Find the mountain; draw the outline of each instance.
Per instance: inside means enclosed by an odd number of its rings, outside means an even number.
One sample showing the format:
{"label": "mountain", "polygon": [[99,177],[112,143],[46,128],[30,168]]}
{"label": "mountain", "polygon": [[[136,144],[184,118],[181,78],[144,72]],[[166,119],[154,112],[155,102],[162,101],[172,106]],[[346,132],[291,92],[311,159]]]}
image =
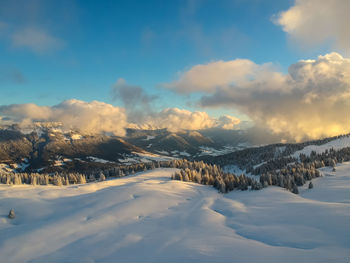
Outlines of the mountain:
{"label": "mountain", "polygon": [[217,156],[204,156],[198,159],[202,160],[208,163],[218,164],[222,167],[236,167],[236,171],[246,172],[250,171],[259,166],[275,163],[285,164],[294,162],[299,160],[300,153],[309,156],[312,152],[317,153],[322,153],[331,150],[338,150],[350,147],[350,134],[343,135],[298,143],[272,144],[258,147],[251,147],[244,149]]}
{"label": "mountain", "polygon": [[201,152],[200,147],[221,147],[221,145],[216,144],[214,141],[207,137],[203,136],[200,132],[196,131],[192,131],[170,132],[166,129],[154,130],[144,130],[128,129],[127,132],[126,141],[132,144],[151,152],[156,153],[160,153],[170,155],[176,157],[187,157]]}
{"label": "mountain", "polygon": [[[126,164],[182,158],[193,160],[202,160],[208,163],[215,163],[222,167],[229,166],[236,166],[241,171],[250,171],[258,165],[280,159],[284,162],[293,162],[297,155],[304,150],[310,152],[313,145],[331,148],[326,143],[338,147],[349,145],[348,141],[341,140],[344,136],[333,137],[320,140],[285,144],[279,143],[253,147],[249,137],[251,131],[214,129],[210,129],[198,131],[189,131],[171,132],[165,129],[157,130],[147,130],[127,129],[127,135],[123,138],[109,135],[85,134],[72,130],[63,130],[59,123],[39,123],[30,128],[24,129],[16,125],[0,128],[0,171],[42,171],[46,172],[65,171],[83,171],[113,167],[122,164]],[[254,142],[260,142],[260,138]]]}
{"label": "mountain", "polygon": [[44,169],[47,171],[54,171],[58,169],[65,169],[67,170],[84,167],[88,169],[110,163],[123,163],[125,158],[135,157],[139,157],[138,154],[145,155],[144,150],[129,143],[120,138],[113,136],[80,134],[74,131],[69,131],[65,132],[56,127],[37,127],[26,134],[16,126],[0,130],[0,163],[8,165],[10,169],[26,170],[33,170]]}

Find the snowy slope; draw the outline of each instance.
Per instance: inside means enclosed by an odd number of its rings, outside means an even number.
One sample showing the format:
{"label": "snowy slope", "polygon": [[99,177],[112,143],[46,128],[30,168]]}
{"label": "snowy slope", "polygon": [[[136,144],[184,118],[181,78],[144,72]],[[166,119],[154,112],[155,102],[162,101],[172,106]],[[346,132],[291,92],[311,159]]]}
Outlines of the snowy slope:
{"label": "snowy slope", "polygon": [[[236,191],[223,195],[211,187],[190,183],[168,180],[174,169],[159,169],[127,177],[96,183],[64,187],[46,186],[12,186],[0,185],[0,262],[177,262],[348,262],[350,254],[350,163],[337,167],[336,175],[314,179],[314,190],[300,189],[301,195],[295,195],[281,188],[270,187],[260,191]],[[6,215],[12,206],[15,210],[17,217],[13,220],[7,219]]]}
{"label": "snowy slope", "polygon": [[298,158],[300,154],[304,154],[308,156],[310,155],[312,151],[314,151],[318,154],[325,152],[326,150],[330,150],[332,148],[335,150],[339,150],[346,147],[350,147],[350,136],[345,136],[340,138],[339,138],[322,145],[310,145],[305,147],[301,150],[300,151],[296,151],[292,156],[296,158]]}

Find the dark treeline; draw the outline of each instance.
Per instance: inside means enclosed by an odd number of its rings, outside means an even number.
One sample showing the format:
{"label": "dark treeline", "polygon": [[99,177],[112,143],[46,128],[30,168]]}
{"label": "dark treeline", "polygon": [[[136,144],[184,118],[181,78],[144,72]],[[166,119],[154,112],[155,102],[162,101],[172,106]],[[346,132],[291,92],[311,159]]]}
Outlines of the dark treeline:
{"label": "dark treeline", "polygon": [[[184,170],[183,168],[171,177],[176,180],[190,181],[206,185],[212,185],[220,191],[224,193],[235,189],[246,190],[249,188],[253,190],[258,190],[264,187],[271,185],[282,187],[296,194],[299,194],[298,187],[315,178],[322,176],[318,169],[327,166],[333,167],[334,172],[336,164],[345,161],[350,161],[350,146],[337,151],[333,149],[327,150],[319,155],[312,151],[309,157],[304,154],[300,154],[299,158],[288,157],[275,159],[269,161],[264,164],[249,171],[256,175],[260,175],[259,182],[243,174],[239,176],[225,172],[218,166],[214,164],[207,164],[203,162],[191,162]],[[309,186],[311,189],[314,185],[310,182]]]}
{"label": "dark treeline", "polygon": [[[202,160],[207,163],[219,165],[219,166],[223,167],[227,165],[234,165],[238,166],[241,170],[245,170],[250,173],[253,169],[253,167],[264,162],[271,164],[275,162],[272,167],[280,166],[279,168],[285,167],[286,163],[282,163],[288,161],[288,163],[297,161],[297,159],[293,159],[290,155],[299,150],[301,150],[305,147],[311,145],[322,145],[333,140],[350,135],[341,135],[337,136],[319,140],[311,141],[301,143],[291,144],[273,144],[265,146],[248,148],[243,150],[238,151],[227,154],[214,157],[206,157]],[[289,157],[289,160],[284,159]]]}
{"label": "dark treeline", "polygon": [[[308,157],[304,154],[300,154],[298,162],[288,163],[289,159],[283,160],[283,158],[272,161],[255,168],[252,173],[255,174],[261,174],[260,181],[263,186],[276,185],[288,189],[294,193],[298,193],[298,189],[297,186],[302,186],[308,181],[320,176],[320,173],[317,169],[327,166],[332,167],[334,172],[337,163],[341,163],[345,161],[350,161],[350,147],[347,147],[339,150],[330,149],[318,155],[314,150]],[[310,184],[310,188],[312,188],[313,184]]]}
{"label": "dark treeline", "polygon": [[333,167],[337,163],[341,163],[345,161],[350,161],[350,147],[346,147],[339,150],[335,150],[332,148],[320,154],[318,154],[314,151],[311,152],[310,156],[306,156],[305,154],[300,154],[298,158],[287,157],[271,160],[254,168],[248,171],[255,175],[258,175],[269,172],[295,165],[298,163],[302,163],[305,166],[315,165],[316,169],[322,167],[329,166]]}
{"label": "dark treeline", "polygon": [[173,175],[171,179],[183,181],[189,181],[205,185],[211,185],[223,193],[231,191],[235,189],[244,190],[248,190],[250,186],[250,190],[258,190],[262,188],[261,183],[243,174],[239,176],[229,173],[225,173],[221,168],[214,164],[214,165],[207,164],[202,161],[198,162],[194,161],[195,162],[182,161],[181,165],[178,166],[181,170]]}
{"label": "dark treeline", "polygon": [[98,181],[102,181],[110,177],[122,177],[143,171],[152,170],[156,168],[177,168],[181,170],[177,172],[171,177],[175,180],[189,181],[205,185],[211,185],[221,192],[225,193],[235,189],[242,190],[257,190],[272,185],[283,187],[294,193],[298,193],[298,186],[302,186],[308,181],[320,176],[320,172],[316,169],[327,166],[335,167],[336,163],[340,163],[344,161],[350,161],[350,146],[337,151],[333,149],[327,150],[323,153],[319,154],[313,152],[308,156],[301,154],[298,159],[287,157],[272,160],[252,169],[252,174],[260,175],[259,182],[243,174],[238,176],[234,174],[224,172],[217,164],[208,164],[202,161],[174,160],[124,165],[102,169],[93,170],[88,173],[53,173],[49,174],[31,173],[0,173],[0,183],[7,184],[21,184],[44,185],[52,184],[57,186],[75,184],[81,184]]}
{"label": "dark treeline", "polygon": [[[215,165],[210,165],[206,164],[202,161],[198,161],[178,160],[174,160],[123,165],[110,168],[92,170],[88,173],[73,173],[57,172],[48,174],[48,173],[0,173],[0,183],[17,185],[21,184],[44,185],[52,184],[57,186],[75,184],[81,184],[98,181],[102,181],[110,177],[122,177],[143,171],[152,170],[156,168],[176,168],[181,169],[181,173],[185,172],[189,177],[188,181],[193,181],[209,185],[213,185],[223,192],[227,192],[235,188],[239,188],[243,190],[248,189],[248,186],[254,185],[251,179],[242,175],[238,177],[237,176],[223,173],[221,169]],[[225,188],[222,186],[218,188],[222,181],[225,183]],[[179,179],[186,180],[187,176],[179,177]]]}
{"label": "dark treeline", "polygon": [[[295,163],[297,164],[290,165],[285,168],[261,174],[260,179],[260,183],[265,187],[272,185],[281,187],[286,189],[296,194],[299,194],[298,187],[304,185],[306,182],[311,180],[320,176],[320,172],[316,168],[315,164],[309,165],[305,165],[302,163]],[[323,166],[319,166],[319,168]]]}
{"label": "dark treeline", "polygon": [[78,184],[83,184],[89,182],[102,181],[109,177],[122,177],[137,172],[149,170],[158,167],[168,167],[172,166],[171,163],[163,162],[157,163],[144,163],[127,165],[123,165],[115,167],[102,169],[95,169],[88,172],[79,173],[77,172],[65,172],[43,173],[8,173],[10,172],[2,173],[0,171],[0,183],[7,184],[23,184],[42,185],[46,185],[51,184],[61,186],[61,185]]}

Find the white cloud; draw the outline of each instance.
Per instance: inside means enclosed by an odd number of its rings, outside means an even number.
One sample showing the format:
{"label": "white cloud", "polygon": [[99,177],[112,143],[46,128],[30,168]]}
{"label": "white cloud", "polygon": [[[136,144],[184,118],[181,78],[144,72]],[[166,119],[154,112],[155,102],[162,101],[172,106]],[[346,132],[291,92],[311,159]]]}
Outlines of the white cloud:
{"label": "white cloud", "polygon": [[[182,130],[198,130],[216,127],[227,129],[234,129],[236,125],[240,122],[237,118],[230,116],[226,115],[219,118],[218,119],[210,117],[206,112],[202,112],[198,111],[192,112],[184,109],[174,108],[167,108],[158,113],[153,114],[145,119],[145,121],[137,126],[138,127],[146,129],[161,129],[165,128],[169,130],[174,132]],[[132,127],[135,127],[133,124]]]}
{"label": "white cloud", "polygon": [[[324,56],[320,56],[315,60],[302,60],[290,66],[287,75],[275,70],[272,64],[258,65],[252,62],[243,61],[253,70],[244,69],[241,74],[229,72],[233,69],[232,64],[239,64],[241,60],[235,60],[231,62],[219,62],[227,68],[221,67],[219,77],[215,78],[217,70],[216,63],[206,65],[206,74],[212,76],[212,88],[204,82],[196,82],[192,79],[182,78],[174,85],[176,91],[182,92],[189,86],[188,92],[207,91],[200,101],[201,106],[233,108],[237,109],[248,116],[259,126],[266,127],[275,133],[283,133],[298,140],[306,138],[316,138],[336,135],[344,133],[350,133],[350,120],[348,116],[350,109],[350,59],[344,58],[339,53],[331,53]],[[190,75],[195,76],[200,78],[200,74]],[[192,67],[189,72],[194,72]],[[182,76],[188,76],[187,72]],[[214,70],[210,73],[210,69]]]}
{"label": "white cloud", "polygon": [[180,93],[203,92],[213,92],[218,87],[231,84],[237,84],[239,85],[245,83],[251,79],[263,74],[261,72],[271,72],[272,64],[258,65],[251,61],[246,59],[237,59],[230,61],[217,61],[202,65],[193,66],[190,70],[181,74],[179,80],[169,83],[163,84],[163,87],[168,88]]}
{"label": "white cloud", "polygon": [[217,125],[216,126],[223,129],[230,130],[235,129],[240,122],[241,122],[240,119],[237,118],[233,116],[228,115],[224,115],[224,116],[219,117],[217,121]]}
{"label": "white cloud", "polygon": [[216,127],[227,129],[234,129],[239,122],[239,119],[228,115],[223,116],[217,119],[211,117],[206,113],[197,111],[193,112],[186,110],[175,108],[169,108],[165,109],[160,112],[149,115],[141,122],[137,123],[128,123],[125,109],[102,102],[97,101],[87,102],[79,100],[71,99],[54,106],[39,106],[35,104],[16,104],[0,106],[0,123],[6,124],[17,123],[23,127],[31,126],[35,122],[60,122],[65,129],[75,129],[83,132],[92,134],[97,133],[111,133],[118,136],[125,136],[125,128],[158,129],[166,128],[171,131],[190,130],[197,130]]}
{"label": "white cloud", "polygon": [[57,105],[51,107],[45,106],[40,106],[33,104],[16,104],[5,106],[0,106],[0,115],[9,119],[22,125],[28,125],[35,121],[46,122],[61,122],[66,129],[76,129],[88,133],[112,133],[116,135],[123,136],[127,125],[126,116],[124,109],[112,105],[97,101],[87,102],[71,99],[73,100],[67,100]]}
{"label": "white cloud", "polygon": [[15,47],[21,47],[28,48],[38,53],[44,53],[49,51],[58,49],[64,46],[64,42],[62,40],[55,37],[51,35],[47,32],[39,28],[35,27],[26,27],[21,29],[14,32],[11,36],[12,45]]}
{"label": "white cloud", "polygon": [[350,7],[350,1],[346,0],[296,0],[294,5],[286,11],[279,14],[275,22],[282,27],[284,31],[288,33],[291,37],[300,43],[309,47],[319,46],[325,42],[333,42],[335,48],[339,48],[345,52],[350,53],[350,27],[349,29],[350,19],[349,13]]}

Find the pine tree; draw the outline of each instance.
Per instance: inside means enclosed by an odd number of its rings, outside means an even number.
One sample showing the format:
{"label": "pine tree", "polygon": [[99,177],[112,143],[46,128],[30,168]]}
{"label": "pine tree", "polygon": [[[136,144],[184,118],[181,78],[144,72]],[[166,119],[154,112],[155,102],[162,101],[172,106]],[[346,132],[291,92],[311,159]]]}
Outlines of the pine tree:
{"label": "pine tree", "polygon": [[90,181],[88,182],[92,182],[96,181],[95,175],[94,174],[90,174],[88,180]]}
{"label": "pine tree", "polygon": [[15,212],[13,208],[12,208],[9,213],[8,216],[8,218],[13,219],[15,218]]}
{"label": "pine tree", "polygon": [[69,179],[68,175],[66,175],[65,180],[65,185],[69,186],[67,185],[71,184],[69,183]]}
{"label": "pine tree", "polygon": [[185,173],[182,179],[184,180],[182,181],[188,182],[189,180],[188,174],[186,173]]}
{"label": "pine tree", "polygon": [[294,184],[292,191],[292,193],[297,194],[299,194],[298,188],[296,184]]}
{"label": "pine tree", "polygon": [[79,175],[78,183],[81,184],[85,184],[86,183],[86,179],[84,175],[80,174]]}
{"label": "pine tree", "polygon": [[104,176],[103,172],[100,172],[99,177],[99,181],[105,181],[106,179],[105,174]]}
{"label": "pine tree", "polygon": [[62,177],[59,175],[55,175],[54,182],[55,185],[58,186],[62,186],[63,185],[62,181]]}
{"label": "pine tree", "polygon": [[313,184],[314,183],[310,182],[308,188],[311,189],[313,188]]}
{"label": "pine tree", "polygon": [[31,174],[31,184],[34,186],[38,185],[37,184],[37,179],[36,174]]}

